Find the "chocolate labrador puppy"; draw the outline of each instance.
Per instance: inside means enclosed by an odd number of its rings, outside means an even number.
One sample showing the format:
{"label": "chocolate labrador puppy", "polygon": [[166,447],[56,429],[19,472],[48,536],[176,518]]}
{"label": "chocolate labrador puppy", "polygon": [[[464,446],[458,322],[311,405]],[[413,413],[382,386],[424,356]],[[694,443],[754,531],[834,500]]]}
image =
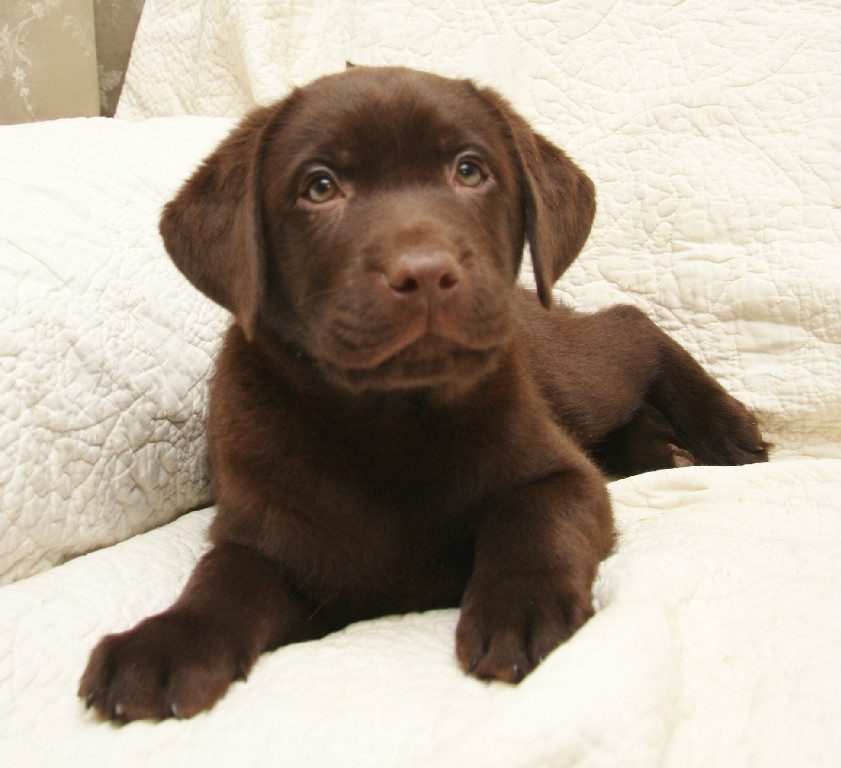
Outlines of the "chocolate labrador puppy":
{"label": "chocolate labrador puppy", "polygon": [[[552,286],[581,250],[595,211],[593,184],[562,151],[533,131],[498,94],[470,83],[399,68],[355,68],[323,78],[248,116],[204,163],[163,211],[161,230],[168,253],[189,281],[234,314],[212,382],[209,430],[217,509],[211,532],[212,545],[173,607],[99,643],[82,678],[79,694],[103,716],[117,721],[189,716],[213,706],[234,680],[243,680],[262,651],[323,636],[352,622],[390,614],[461,605],[455,655],[463,669],[479,678],[518,682],[593,615],[591,588],[598,564],[611,552],[615,533],[602,470],[619,475],[695,463],[738,464],[767,460],[767,448],[750,413],[640,311],[625,305],[587,316],[553,304]],[[515,287],[526,240],[533,260],[537,294]]]}

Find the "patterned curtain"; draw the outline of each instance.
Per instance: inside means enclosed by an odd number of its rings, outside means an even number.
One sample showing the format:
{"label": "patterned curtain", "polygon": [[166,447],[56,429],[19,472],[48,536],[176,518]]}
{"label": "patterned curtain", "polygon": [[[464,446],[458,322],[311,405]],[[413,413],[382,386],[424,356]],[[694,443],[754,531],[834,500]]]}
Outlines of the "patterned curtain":
{"label": "patterned curtain", "polygon": [[16,123],[76,116],[113,115],[122,86],[134,34],[144,0],[3,0],[0,4],[0,124]]}

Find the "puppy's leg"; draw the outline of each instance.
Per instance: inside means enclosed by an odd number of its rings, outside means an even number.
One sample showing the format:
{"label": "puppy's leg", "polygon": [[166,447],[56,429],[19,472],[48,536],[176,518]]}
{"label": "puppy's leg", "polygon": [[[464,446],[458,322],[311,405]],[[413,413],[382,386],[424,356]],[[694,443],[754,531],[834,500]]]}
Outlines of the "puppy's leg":
{"label": "puppy's leg", "polygon": [[592,315],[577,315],[561,308],[544,314],[535,299],[520,301],[526,321],[533,373],[558,422],[573,433],[604,468],[624,474],[691,463],[715,465],[735,465],[766,461],[768,448],[759,431],[755,418],[742,403],[731,396],[683,349],[642,312],[633,306],[620,305]]}
{"label": "puppy's leg", "polygon": [[755,418],[743,404],[732,396],[693,359],[689,353],[640,312],[645,321],[640,321],[641,329],[656,338],[659,351],[659,365],[647,394],[647,400],[667,418],[676,434],[678,444],[690,452],[698,464],[717,465],[739,465],[768,461],[769,444],[764,441]]}
{"label": "puppy's leg", "polygon": [[614,538],[609,503],[604,484],[594,467],[564,471],[506,493],[488,502],[478,535],[473,572],[465,591],[456,636],[457,656],[462,668],[480,678],[517,682],[537,666],[549,652],[572,635],[593,613],[591,588],[598,564],[609,552]]}
{"label": "puppy's leg", "polygon": [[655,407],[644,401],[639,410],[629,422],[608,434],[589,449],[591,457],[608,475],[623,477],[654,470],[695,465],[697,461],[690,451],[680,447],[677,435],[668,421]]}
{"label": "puppy's leg", "polygon": [[320,634],[308,619],[311,611],[288,587],[278,565],[249,548],[234,544],[218,544],[200,561],[178,601],[164,613],[146,619],[131,630],[103,638],[92,653],[80,683],[79,695],[104,717],[120,722],[144,718],[189,717],[212,706],[225,692],[232,681],[245,678],[258,655],[267,649]]}

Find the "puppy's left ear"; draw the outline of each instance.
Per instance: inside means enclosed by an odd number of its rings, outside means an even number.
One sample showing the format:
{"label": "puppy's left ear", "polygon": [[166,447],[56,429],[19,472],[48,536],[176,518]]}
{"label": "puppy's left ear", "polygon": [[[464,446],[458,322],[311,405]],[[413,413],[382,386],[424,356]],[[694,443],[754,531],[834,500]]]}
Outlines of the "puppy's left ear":
{"label": "puppy's left ear", "polygon": [[526,121],[495,91],[482,88],[481,93],[499,112],[507,125],[513,146],[521,167],[525,215],[526,236],[529,242],[538,296],[545,307],[552,306],[552,287],[580,252],[590,232],[595,214],[595,188],[589,177],[574,164],[566,154],[542,136],[533,131]]}
{"label": "puppy's left ear", "polygon": [[252,337],[262,295],[263,275],[263,247],[261,226],[257,209],[257,169],[262,138],[277,108],[265,107],[254,111],[240,123],[185,183],[175,198],[164,207],[159,227],[166,249],[177,267],[200,291],[233,313],[248,339]]}

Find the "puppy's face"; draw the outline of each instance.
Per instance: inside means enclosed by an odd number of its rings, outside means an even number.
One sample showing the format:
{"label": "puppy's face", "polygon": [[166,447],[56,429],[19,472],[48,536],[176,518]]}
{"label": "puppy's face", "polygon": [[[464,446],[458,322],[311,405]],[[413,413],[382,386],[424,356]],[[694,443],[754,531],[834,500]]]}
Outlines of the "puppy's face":
{"label": "puppy's face", "polygon": [[548,306],[551,285],[580,249],[589,230],[593,209],[592,185],[561,151],[533,133],[499,96],[469,83],[398,68],[354,68],[297,90],[281,103],[255,112],[223,143],[166,208],[160,228],[175,263],[200,289],[233,311],[248,337],[259,327],[315,362],[330,381],[350,389],[401,389],[457,383],[469,385],[495,365],[512,334],[511,296],[526,236],[530,240],[539,292]]}
{"label": "puppy's face", "polygon": [[523,215],[516,161],[509,151],[504,122],[467,83],[396,71],[389,77],[371,78],[352,70],[345,75],[324,79],[290,99],[265,138],[260,203],[266,255],[266,285],[263,308],[267,323],[298,342],[332,380],[351,387],[394,388],[434,385],[453,379],[471,380],[491,365],[511,333],[509,292],[515,280],[523,245]]}

